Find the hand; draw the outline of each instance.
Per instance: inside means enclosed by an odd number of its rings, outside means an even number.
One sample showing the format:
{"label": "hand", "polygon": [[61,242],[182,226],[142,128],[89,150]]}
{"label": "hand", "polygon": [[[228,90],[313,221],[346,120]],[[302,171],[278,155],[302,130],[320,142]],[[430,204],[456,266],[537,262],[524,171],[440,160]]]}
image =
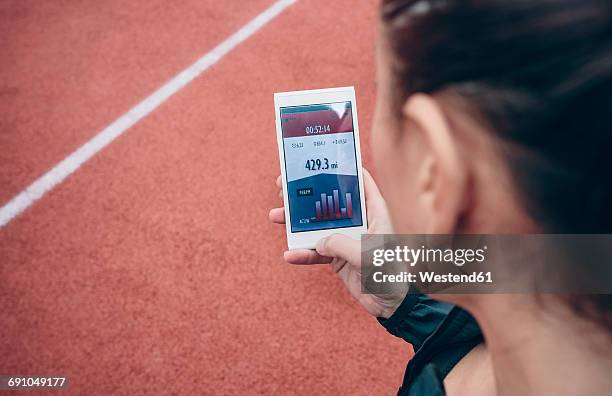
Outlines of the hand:
{"label": "hand", "polygon": [[[290,264],[329,264],[334,271],[341,279],[349,291],[364,307],[373,316],[389,318],[403,300],[408,289],[399,291],[395,294],[377,295],[361,293],[361,242],[337,233],[319,241],[316,246],[316,250],[295,250],[285,251],[284,258]],[[388,234],[393,233],[392,226],[386,203],[370,173],[364,169],[364,186],[368,227],[368,234]],[[284,207],[272,209],[269,214],[270,221],[279,224],[285,224]],[[281,188],[280,195],[282,199],[281,177],[279,176],[276,182],[277,186]]]}

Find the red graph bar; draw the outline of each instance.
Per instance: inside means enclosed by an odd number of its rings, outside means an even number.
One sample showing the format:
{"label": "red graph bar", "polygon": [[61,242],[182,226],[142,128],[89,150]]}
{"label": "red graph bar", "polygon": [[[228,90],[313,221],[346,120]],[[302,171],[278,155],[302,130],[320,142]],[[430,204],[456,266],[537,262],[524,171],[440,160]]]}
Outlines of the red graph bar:
{"label": "red graph bar", "polygon": [[340,218],[341,216],[340,209],[339,196],[339,192],[336,188],[336,190],[333,190],[333,196],[335,207],[334,206],[335,212],[335,216],[336,218]]}
{"label": "red graph bar", "polygon": [[347,214],[348,218],[352,218],[353,214],[352,203],[351,197],[351,193],[346,193],[346,200]]}
{"label": "red graph bar", "polygon": [[321,220],[322,218],[321,203],[320,201],[316,201],[315,205],[316,207],[316,218],[317,220]]}
{"label": "red graph bar", "polygon": [[341,211],[341,216],[342,218],[346,218],[347,216],[347,212],[346,208],[342,208]]}
{"label": "red graph bar", "polygon": [[330,219],[334,219],[333,200],[332,196],[327,196],[328,209],[329,213],[329,217]]}
{"label": "red graph bar", "polygon": [[323,216],[323,219],[327,219],[328,217],[327,202],[326,195],[327,194],[323,193],[321,195],[321,200]]}

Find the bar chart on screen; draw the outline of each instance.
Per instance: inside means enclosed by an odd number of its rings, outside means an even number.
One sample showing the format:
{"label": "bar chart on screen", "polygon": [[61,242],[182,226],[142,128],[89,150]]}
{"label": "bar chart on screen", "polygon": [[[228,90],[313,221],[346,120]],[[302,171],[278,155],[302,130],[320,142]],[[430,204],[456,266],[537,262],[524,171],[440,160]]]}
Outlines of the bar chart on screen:
{"label": "bar chart on screen", "polygon": [[315,201],[315,211],[316,215],[313,221],[318,221],[338,219],[351,219],[353,216],[352,194],[348,192],[344,194],[345,202],[345,206],[341,207],[339,190],[334,189],[332,194],[322,193],[321,196],[321,200]]}
{"label": "bar chart on screen", "polygon": [[362,213],[360,205],[359,183],[357,175],[331,174],[319,173],[319,174],[291,181],[288,184],[287,192],[289,204],[289,210],[294,228],[293,232],[328,229],[356,226],[362,224]]}

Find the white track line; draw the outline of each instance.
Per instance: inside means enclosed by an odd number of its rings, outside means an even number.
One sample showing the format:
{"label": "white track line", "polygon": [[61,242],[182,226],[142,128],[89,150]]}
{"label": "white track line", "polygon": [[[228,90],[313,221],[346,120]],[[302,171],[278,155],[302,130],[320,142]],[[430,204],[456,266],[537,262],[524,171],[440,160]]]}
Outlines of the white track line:
{"label": "white track line", "polygon": [[297,0],[279,0],[221,43],[166,83],[149,96],[120,117],[30,185],[12,199],[0,209],[0,229],[21,213],[76,170],[83,164],[125,132],[132,126],[145,117],[173,95],[225,56],[241,43],[246,40]]}

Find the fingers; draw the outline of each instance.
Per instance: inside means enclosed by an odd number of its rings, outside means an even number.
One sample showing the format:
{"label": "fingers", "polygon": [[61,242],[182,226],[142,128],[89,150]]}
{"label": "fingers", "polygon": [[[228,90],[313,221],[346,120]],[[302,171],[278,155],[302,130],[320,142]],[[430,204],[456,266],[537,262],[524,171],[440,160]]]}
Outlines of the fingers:
{"label": "fingers", "polygon": [[[285,224],[285,214],[284,209],[285,208],[282,207],[278,208],[274,208],[270,210],[269,214],[269,218],[271,222],[279,224]],[[282,200],[283,196],[282,187],[282,182],[281,175],[279,175],[276,180],[276,184],[280,189],[279,196]]]}
{"label": "fingers", "polygon": [[282,200],[283,196],[282,179],[281,175],[279,175],[276,180],[276,186],[280,189],[279,192],[279,196]]}
{"label": "fingers", "polygon": [[279,207],[281,208],[275,208],[270,210],[269,214],[269,218],[271,222],[279,224],[285,224],[285,212],[283,207]]}
{"label": "fingers", "polygon": [[360,242],[346,236],[338,234],[334,234],[319,241],[316,246],[316,250],[319,255],[329,257],[340,258],[347,261],[353,265],[358,265],[361,261],[361,247]]}
{"label": "fingers", "polygon": [[284,258],[288,263],[296,265],[321,264],[326,264],[332,261],[332,257],[326,257],[319,255],[316,251],[310,250],[292,250],[284,252]]}

